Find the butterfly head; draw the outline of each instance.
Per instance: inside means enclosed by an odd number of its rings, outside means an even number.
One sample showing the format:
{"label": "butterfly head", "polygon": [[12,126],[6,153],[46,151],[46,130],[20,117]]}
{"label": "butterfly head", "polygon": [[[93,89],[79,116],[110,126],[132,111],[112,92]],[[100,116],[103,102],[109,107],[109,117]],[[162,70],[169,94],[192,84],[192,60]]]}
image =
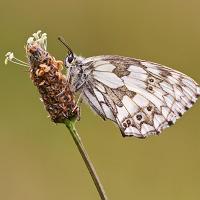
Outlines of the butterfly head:
{"label": "butterfly head", "polygon": [[66,57],[64,61],[64,64],[67,68],[73,65],[74,65],[76,58],[75,60],[75,56],[72,50],[64,40],[63,38],[59,37],[58,36],[58,40],[67,48],[68,52]]}

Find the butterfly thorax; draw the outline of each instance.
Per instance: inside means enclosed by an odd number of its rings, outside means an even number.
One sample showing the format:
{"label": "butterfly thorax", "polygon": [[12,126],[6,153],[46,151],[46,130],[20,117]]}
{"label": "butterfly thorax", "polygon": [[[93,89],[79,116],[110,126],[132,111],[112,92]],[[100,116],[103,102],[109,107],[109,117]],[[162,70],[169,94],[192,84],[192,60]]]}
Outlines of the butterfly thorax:
{"label": "butterfly thorax", "polygon": [[91,71],[91,68],[90,70],[86,70],[86,69],[88,66],[89,65],[84,63],[85,58],[84,58],[80,56],[76,56],[73,62],[67,64],[68,70],[69,81],[71,85],[73,91],[77,91],[81,89],[81,87],[85,84],[89,77],[89,75]]}

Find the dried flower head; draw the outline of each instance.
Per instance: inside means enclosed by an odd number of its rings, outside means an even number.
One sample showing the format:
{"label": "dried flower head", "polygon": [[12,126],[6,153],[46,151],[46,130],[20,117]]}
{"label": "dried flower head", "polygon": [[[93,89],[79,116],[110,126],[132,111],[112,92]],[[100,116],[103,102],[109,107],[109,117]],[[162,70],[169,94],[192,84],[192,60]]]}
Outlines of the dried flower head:
{"label": "dried flower head", "polygon": [[35,86],[37,86],[39,92],[42,100],[52,120],[57,123],[63,123],[66,119],[77,118],[79,115],[79,109],[76,105],[74,94],[71,92],[69,83],[67,81],[66,76],[61,73],[63,65],[62,61],[57,60],[47,52],[47,34],[45,33],[42,34],[40,30],[39,32],[34,33],[33,36],[28,38],[26,46],[26,53],[28,60],[28,64],[20,60],[15,58],[13,53],[9,52],[6,55],[5,64],[9,61],[25,66],[29,66],[30,72],[30,76]]}

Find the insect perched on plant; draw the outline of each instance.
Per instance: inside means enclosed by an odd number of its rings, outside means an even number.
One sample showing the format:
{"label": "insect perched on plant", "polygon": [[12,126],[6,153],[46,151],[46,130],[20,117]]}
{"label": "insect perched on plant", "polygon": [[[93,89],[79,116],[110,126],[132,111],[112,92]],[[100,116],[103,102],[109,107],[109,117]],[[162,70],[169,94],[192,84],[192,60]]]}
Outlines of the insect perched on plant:
{"label": "insect perched on plant", "polygon": [[176,119],[180,118],[197,100],[200,94],[200,87],[193,79],[182,73],[162,65],[147,61],[127,57],[112,55],[105,55],[86,58],[80,57],[75,55],[69,46],[65,43],[63,39],[57,38],[68,48],[68,54],[65,60],[65,65],[68,69],[67,79],[71,85],[74,92],[80,91],[80,95],[83,96],[96,113],[104,119],[109,119],[116,123],[119,127],[123,136],[134,136],[140,138],[144,138],[150,135],[158,135],[166,128],[175,123]]}

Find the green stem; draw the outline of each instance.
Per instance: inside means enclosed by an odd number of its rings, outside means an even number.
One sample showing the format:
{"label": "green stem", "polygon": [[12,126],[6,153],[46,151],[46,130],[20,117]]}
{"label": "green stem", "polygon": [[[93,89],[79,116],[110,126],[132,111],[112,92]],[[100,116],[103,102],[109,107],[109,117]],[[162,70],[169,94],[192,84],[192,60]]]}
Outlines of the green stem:
{"label": "green stem", "polygon": [[66,120],[65,123],[66,126],[69,130],[76,145],[83,159],[90,174],[92,178],[98,192],[101,199],[102,200],[108,200],[108,199],[106,195],[105,191],[102,184],[101,184],[100,180],[92,163],[84,146],[78,133],[75,128],[75,120]]}

